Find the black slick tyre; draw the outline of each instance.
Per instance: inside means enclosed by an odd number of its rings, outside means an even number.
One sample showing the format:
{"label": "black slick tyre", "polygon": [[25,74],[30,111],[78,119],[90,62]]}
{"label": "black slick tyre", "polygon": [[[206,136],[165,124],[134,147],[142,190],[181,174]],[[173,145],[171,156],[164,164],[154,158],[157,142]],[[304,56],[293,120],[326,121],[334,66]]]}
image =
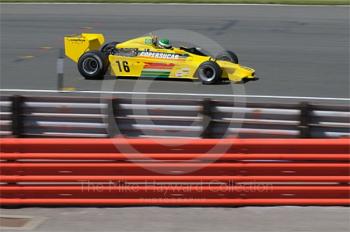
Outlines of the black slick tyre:
{"label": "black slick tyre", "polygon": [[238,56],[233,52],[228,50],[222,53],[217,56],[216,57],[217,60],[229,61],[233,63],[238,64],[239,62]]}
{"label": "black slick tyre", "polygon": [[201,64],[197,70],[197,76],[201,81],[204,84],[213,84],[217,83],[221,81],[221,75],[222,71],[219,65],[216,63],[212,61],[206,61]]}
{"label": "black slick tyre", "polygon": [[111,54],[112,54],[115,49],[116,45],[120,42],[113,41],[115,42],[110,42],[105,44],[101,47],[100,51],[107,56]]}
{"label": "black slick tyre", "polygon": [[108,68],[108,60],[106,56],[102,53],[99,51],[91,51],[84,53],[79,59],[77,65],[80,73],[85,79],[94,80],[103,79],[104,76]]}

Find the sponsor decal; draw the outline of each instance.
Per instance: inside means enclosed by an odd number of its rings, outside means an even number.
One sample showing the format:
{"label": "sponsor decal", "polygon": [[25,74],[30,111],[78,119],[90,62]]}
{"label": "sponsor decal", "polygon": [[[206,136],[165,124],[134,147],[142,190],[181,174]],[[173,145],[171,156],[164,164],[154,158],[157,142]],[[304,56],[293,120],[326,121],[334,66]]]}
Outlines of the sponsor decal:
{"label": "sponsor decal", "polygon": [[154,52],[142,51],[141,53],[140,51],[138,55],[144,57],[149,57],[161,59],[183,59],[187,57],[187,56],[180,54],[170,53]]}
{"label": "sponsor decal", "polygon": [[67,40],[74,42],[83,42],[86,40],[82,38],[70,38]]}
{"label": "sponsor decal", "polygon": [[176,77],[188,77],[189,75],[190,69],[187,67],[183,68],[182,68],[178,70],[175,74]]}
{"label": "sponsor decal", "polygon": [[154,44],[153,43],[152,38],[146,38],[145,40],[145,44],[148,45]]}
{"label": "sponsor decal", "polygon": [[141,74],[142,77],[147,77],[160,78],[158,77],[168,78],[170,74],[171,70],[174,66],[176,64],[169,63],[171,64],[157,63],[145,63],[144,67]]}

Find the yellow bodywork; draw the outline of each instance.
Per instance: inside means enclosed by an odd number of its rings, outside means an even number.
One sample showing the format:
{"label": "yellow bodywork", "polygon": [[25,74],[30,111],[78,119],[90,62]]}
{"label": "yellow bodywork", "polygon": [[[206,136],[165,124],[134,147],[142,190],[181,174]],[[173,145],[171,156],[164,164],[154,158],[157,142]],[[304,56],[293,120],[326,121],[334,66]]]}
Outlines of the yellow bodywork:
{"label": "yellow bodywork", "polygon": [[64,37],[64,41],[65,51],[66,56],[72,60],[77,63],[81,55],[87,51],[98,50],[105,41],[104,40],[104,36],[101,34],[92,34],[84,33],[82,34],[77,36],[77,35],[68,36]]}
{"label": "yellow bodywork", "polygon": [[[216,60],[212,57],[193,54],[179,48],[165,49],[159,48],[154,45],[150,36],[145,36],[123,42],[116,45],[116,49],[122,52],[109,55],[108,58],[110,65],[109,71],[111,75],[116,76],[149,77],[178,78],[197,79],[196,74],[197,69],[203,62],[211,60],[216,62],[222,68],[222,78],[234,81],[240,81],[243,79],[251,79],[255,78],[255,72],[253,69],[246,67],[227,61]],[[104,36],[101,34],[90,34],[84,33],[77,36],[67,36],[64,38],[65,46],[65,55],[77,63],[81,55],[88,51],[99,50],[104,42]]]}

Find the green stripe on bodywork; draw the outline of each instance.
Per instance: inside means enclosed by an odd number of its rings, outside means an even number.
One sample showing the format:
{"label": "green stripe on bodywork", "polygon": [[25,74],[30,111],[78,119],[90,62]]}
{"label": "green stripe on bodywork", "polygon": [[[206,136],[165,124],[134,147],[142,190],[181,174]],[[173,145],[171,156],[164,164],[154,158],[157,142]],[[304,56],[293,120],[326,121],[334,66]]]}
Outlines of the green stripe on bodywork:
{"label": "green stripe on bodywork", "polygon": [[141,74],[142,77],[162,77],[167,78],[170,76],[168,75],[151,74]]}
{"label": "green stripe on bodywork", "polygon": [[142,71],[142,73],[163,73],[168,74],[171,72],[169,71]]}
{"label": "green stripe on bodywork", "polygon": [[148,77],[165,77],[165,78],[169,77],[170,73],[171,72],[158,71],[160,72],[154,71],[142,71],[141,76]]}

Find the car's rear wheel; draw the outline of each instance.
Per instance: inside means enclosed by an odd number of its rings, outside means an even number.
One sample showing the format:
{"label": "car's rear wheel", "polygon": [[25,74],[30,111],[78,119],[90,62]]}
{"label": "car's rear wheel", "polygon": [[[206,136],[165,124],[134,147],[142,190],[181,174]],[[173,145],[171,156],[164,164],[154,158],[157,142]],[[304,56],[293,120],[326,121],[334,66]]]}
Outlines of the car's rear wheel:
{"label": "car's rear wheel", "polygon": [[114,51],[116,46],[119,42],[113,41],[114,42],[110,42],[105,44],[101,47],[100,51],[107,56],[114,53],[112,52]]}
{"label": "car's rear wheel", "polygon": [[212,61],[209,61],[202,63],[199,67],[197,71],[197,75],[200,80],[201,80],[203,84],[213,84],[217,83],[221,81],[221,69],[218,64]]}
{"label": "car's rear wheel", "polygon": [[229,61],[237,64],[239,63],[238,56],[233,52],[228,50],[216,56],[216,59],[220,60]]}
{"label": "car's rear wheel", "polygon": [[102,53],[98,51],[90,51],[85,53],[79,58],[78,63],[78,69],[81,75],[85,77],[85,79],[103,79],[104,75],[106,72],[108,68],[108,61],[105,55]]}

